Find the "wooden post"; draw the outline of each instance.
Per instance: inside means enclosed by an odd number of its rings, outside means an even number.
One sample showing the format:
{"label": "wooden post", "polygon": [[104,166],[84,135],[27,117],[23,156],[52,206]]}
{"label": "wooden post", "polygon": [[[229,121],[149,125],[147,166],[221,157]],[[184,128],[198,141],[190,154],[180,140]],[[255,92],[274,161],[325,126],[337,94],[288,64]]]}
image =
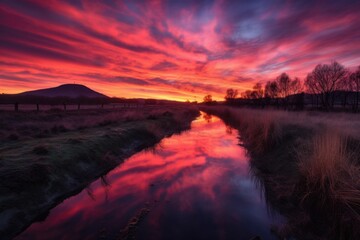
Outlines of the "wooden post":
{"label": "wooden post", "polygon": [[78,110],[80,110],[80,103],[78,103]]}
{"label": "wooden post", "polygon": [[64,110],[66,111],[66,105],[67,104],[63,103]]}
{"label": "wooden post", "polygon": [[18,111],[19,109],[19,103],[17,101],[14,105],[15,109],[15,111]]}
{"label": "wooden post", "polygon": [[39,111],[39,104],[36,104],[37,111]]}

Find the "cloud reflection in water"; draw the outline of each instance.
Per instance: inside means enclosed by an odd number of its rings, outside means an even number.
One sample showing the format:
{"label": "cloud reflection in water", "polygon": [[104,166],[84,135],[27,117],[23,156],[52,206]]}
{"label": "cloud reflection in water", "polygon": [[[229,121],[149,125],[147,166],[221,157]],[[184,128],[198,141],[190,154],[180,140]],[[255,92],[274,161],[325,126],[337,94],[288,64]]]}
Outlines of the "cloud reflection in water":
{"label": "cloud reflection in water", "polygon": [[249,239],[254,236],[259,235],[266,239],[271,239],[270,224],[279,221],[278,217],[268,215],[265,203],[261,199],[260,190],[256,188],[249,174],[248,159],[243,148],[238,145],[237,131],[229,128],[218,118],[204,115],[193,122],[191,130],[163,140],[159,147],[152,151],[144,151],[133,156],[111,172],[105,179],[96,180],[90,187],[90,192],[85,190],[79,194],[68,199],[52,210],[47,219],[43,222],[34,224],[17,238],[20,239],[66,239],[70,237],[80,239],[93,239],[103,235],[111,239],[116,238],[120,232],[143,206],[150,206],[150,211],[140,224],[137,230],[137,236],[142,239]]}

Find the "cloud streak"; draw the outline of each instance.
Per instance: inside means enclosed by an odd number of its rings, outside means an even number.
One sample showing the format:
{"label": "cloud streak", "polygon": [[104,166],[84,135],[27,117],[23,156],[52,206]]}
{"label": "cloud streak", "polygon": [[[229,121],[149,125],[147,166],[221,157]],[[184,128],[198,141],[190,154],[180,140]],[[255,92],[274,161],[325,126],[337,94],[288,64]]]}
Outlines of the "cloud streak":
{"label": "cloud streak", "polygon": [[177,100],[201,100],[205,94],[212,94],[214,98],[221,99],[227,88],[232,87],[240,91],[250,88],[255,82],[273,79],[282,72],[302,78],[318,64],[336,60],[348,67],[354,67],[360,64],[360,3],[356,1],[297,1],[261,0],[255,1],[223,0],[179,1],[88,1],[82,0],[70,1],[1,1],[0,6],[0,86],[1,92],[14,93],[37,88],[50,87],[64,83],[82,83],[109,96],[166,98]]}

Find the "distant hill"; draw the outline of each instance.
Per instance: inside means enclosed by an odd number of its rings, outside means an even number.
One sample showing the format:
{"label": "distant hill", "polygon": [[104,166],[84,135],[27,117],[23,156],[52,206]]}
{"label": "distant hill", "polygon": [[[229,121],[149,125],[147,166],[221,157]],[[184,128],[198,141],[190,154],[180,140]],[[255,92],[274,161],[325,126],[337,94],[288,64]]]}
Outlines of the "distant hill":
{"label": "distant hill", "polygon": [[158,104],[173,104],[179,102],[167,100],[153,99],[148,99],[134,98],[130,99],[114,97],[109,97],[105,95],[95,91],[83,85],[77,84],[65,84],[57,87],[30,91],[25,92],[16,94],[0,94],[0,104],[43,104],[47,105],[70,104],[84,104],[93,105],[114,103],[131,104],[151,104],[149,105]]}
{"label": "distant hill", "polygon": [[15,95],[22,96],[29,96],[36,97],[53,98],[60,97],[76,99],[74,98],[108,98],[106,95],[102,94],[91,89],[83,85],[77,84],[65,84],[57,87],[37,90],[29,91],[17,94]]}

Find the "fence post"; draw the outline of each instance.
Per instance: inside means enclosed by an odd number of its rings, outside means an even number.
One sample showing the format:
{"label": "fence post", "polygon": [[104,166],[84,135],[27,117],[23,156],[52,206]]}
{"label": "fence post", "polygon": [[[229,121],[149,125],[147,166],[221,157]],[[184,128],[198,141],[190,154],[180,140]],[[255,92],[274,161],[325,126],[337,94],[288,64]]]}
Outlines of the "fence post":
{"label": "fence post", "polygon": [[39,104],[36,104],[37,111],[39,111]]}
{"label": "fence post", "polygon": [[18,106],[19,108],[19,103],[17,101],[14,105],[15,111],[18,111],[19,110]]}

